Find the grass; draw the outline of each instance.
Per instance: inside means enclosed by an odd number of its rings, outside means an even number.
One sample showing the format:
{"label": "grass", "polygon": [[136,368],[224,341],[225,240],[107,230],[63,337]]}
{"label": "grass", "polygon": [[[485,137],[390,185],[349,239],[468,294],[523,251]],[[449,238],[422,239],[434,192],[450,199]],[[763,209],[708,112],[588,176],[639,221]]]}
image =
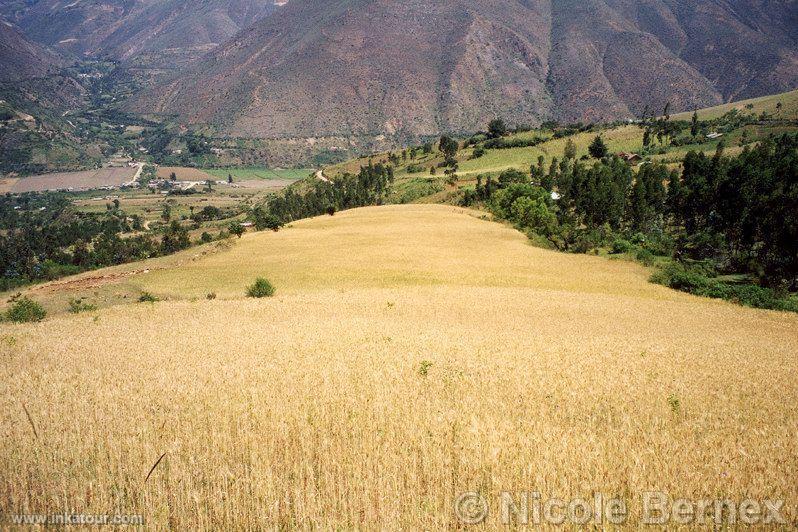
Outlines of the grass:
{"label": "grass", "polygon": [[[592,499],[594,491],[628,499],[633,524],[640,518],[640,493],[657,488],[676,498],[785,499],[784,516],[794,525],[798,519],[798,443],[792,429],[798,425],[798,316],[746,308],[676,292],[647,282],[648,272],[637,264],[594,257],[563,255],[531,247],[524,236],[500,224],[479,220],[478,213],[446,206],[393,206],[353,210],[299,222],[280,232],[251,234],[215,253],[196,251],[128,267],[139,272],[123,280],[167,300],[155,305],[122,304],[90,314],[50,316],[43,324],[0,324],[0,358],[2,447],[0,505],[10,512],[142,514],[151,528],[457,529],[452,503],[458,492],[479,491],[492,502],[487,528],[498,528],[496,501],[501,491],[538,491],[548,497]],[[261,274],[281,288],[276,298],[245,299],[243,288]]]}
{"label": "grass", "polygon": [[294,169],[287,169],[259,167],[243,167],[239,168],[203,169],[203,172],[207,173],[220,180],[227,179],[228,175],[232,175],[235,181],[242,180],[297,180],[305,178],[314,173],[316,171],[310,168]]}
{"label": "grass", "polygon": [[[765,112],[775,117],[792,118],[798,116],[798,89],[790,92],[735,102],[700,110],[698,112],[700,120],[709,120],[717,118],[734,109],[747,112],[753,112],[759,114]],[[692,116],[693,112],[686,112],[673,115],[673,119],[684,120],[690,120]],[[777,108],[779,101],[782,105],[781,113]],[[746,106],[753,106],[750,110]]]}

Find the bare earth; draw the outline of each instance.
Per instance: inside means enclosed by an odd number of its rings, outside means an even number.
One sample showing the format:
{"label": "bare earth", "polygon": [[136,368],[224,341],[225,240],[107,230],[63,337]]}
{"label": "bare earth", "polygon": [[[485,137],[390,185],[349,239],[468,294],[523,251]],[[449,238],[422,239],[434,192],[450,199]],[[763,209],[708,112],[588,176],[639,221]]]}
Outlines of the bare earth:
{"label": "bare earth", "polygon": [[119,168],[103,168],[95,170],[46,174],[31,176],[19,179],[11,185],[8,192],[17,193],[27,192],[71,189],[78,190],[88,190],[111,186],[119,186],[132,180],[138,169],[134,167],[123,167]]}

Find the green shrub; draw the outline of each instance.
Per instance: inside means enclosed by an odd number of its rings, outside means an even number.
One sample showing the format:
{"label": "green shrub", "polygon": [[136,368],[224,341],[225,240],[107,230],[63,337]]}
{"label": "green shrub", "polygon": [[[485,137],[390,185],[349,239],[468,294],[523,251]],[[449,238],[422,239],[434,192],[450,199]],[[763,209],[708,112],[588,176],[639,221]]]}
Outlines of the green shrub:
{"label": "green shrub", "polygon": [[482,146],[475,148],[472,155],[471,159],[477,159],[482,157],[485,155],[486,151]]}
{"label": "green shrub", "polygon": [[771,289],[751,284],[733,285],[706,276],[701,270],[701,265],[693,268],[674,261],[650,277],[652,282],[699,296],[727,300],[749,307],[776,310],[798,312],[798,301],[787,297],[781,297]]}
{"label": "green shrub", "polygon": [[652,266],[655,262],[655,258],[653,254],[648,249],[642,248],[637,251],[635,256],[636,260],[645,265],[646,266]]}
{"label": "green shrub", "polygon": [[148,292],[143,292],[140,296],[138,300],[138,301],[143,303],[146,302],[154,303],[159,301],[159,298]]}
{"label": "green shrub", "polygon": [[617,238],[613,241],[612,246],[611,253],[616,254],[621,254],[628,253],[632,250],[634,246],[628,241],[621,238]]}
{"label": "green shrub", "polygon": [[83,312],[93,311],[97,310],[97,306],[92,304],[86,303],[82,299],[78,298],[79,299],[70,299],[69,304],[69,312],[76,314]]}
{"label": "green shrub", "polygon": [[4,318],[9,321],[19,323],[38,322],[42,320],[46,317],[46,312],[40,304],[24,296],[14,299],[12,305],[7,311]]}
{"label": "green shrub", "polygon": [[252,286],[247,289],[247,293],[248,297],[258,298],[271,297],[275,294],[276,289],[266,278],[258,278]]}

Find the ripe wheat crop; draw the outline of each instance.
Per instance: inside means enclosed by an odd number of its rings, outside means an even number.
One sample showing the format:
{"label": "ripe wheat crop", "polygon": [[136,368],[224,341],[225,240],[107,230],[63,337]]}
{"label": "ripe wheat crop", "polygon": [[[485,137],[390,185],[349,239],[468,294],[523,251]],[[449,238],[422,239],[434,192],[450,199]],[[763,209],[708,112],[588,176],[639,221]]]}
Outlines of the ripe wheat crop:
{"label": "ripe wheat crop", "polygon": [[[59,315],[34,325],[0,325],[0,432],[0,506],[4,514],[38,513],[142,514],[148,527],[184,529],[334,528],[339,529],[444,529],[461,527],[452,505],[460,492],[477,491],[492,501],[502,492],[534,491],[567,499],[600,493],[630,499],[630,527],[641,517],[634,498],[651,489],[686,498],[784,499],[784,516],[793,527],[798,521],[798,317],[697,298],[646,283],[647,272],[636,265],[591,257],[562,255],[530,247],[521,234],[462,210],[437,205],[361,209],[297,223],[279,233],[248,235],[230,249],[126,280],[169,301],[115,306],[93,314]],[[274,298],[245,299],[245,287],[262,274],[279,288]],[[493,508],[480,528],[498,528],[500,517]]]}

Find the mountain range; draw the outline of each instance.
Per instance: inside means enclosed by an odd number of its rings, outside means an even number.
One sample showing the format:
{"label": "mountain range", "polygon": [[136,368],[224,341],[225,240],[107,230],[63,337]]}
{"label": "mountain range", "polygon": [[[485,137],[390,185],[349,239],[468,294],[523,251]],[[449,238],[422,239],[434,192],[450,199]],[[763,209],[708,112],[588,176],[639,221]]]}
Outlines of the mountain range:
{"label": "mountain range", "polygon": [[131,109],[175,115],[185,124],[210,124],[231,135],[259,137],[304,137],[337,134],[360,135],[385,134],[407,136],[476,130],[493,117],[502,116],[513,122],[535,124],[547,119],[566,121],[596,121],[633,117],[648,108],[661,110],[669,101],[673,109],[684,110],[785,90],[798,86],[798,3],[794,0],[411,0],[399,2],[387,0],[294,0],[276,13],[257,22],[201,59],[190,70],[132,101]]}
{"label": "mountain range", "polygon": [[[798,87],[798,0],[324,0],[87,0],[0,0],[0,15],[20,28],[31,40],[74,57],[103,57],[130,66],[171,71],[151,78],[156,85],[131,97],[124,109],[147,115],[163,115],[186,126],[209,127],[217,133],[239,137],[306,138],[337,136],[371,136],[412,137],[477,130],[498,115],[515,124],[534,125],[546,120],[586,122],[632,118],[647,109],[660,110],[669,102],[673,110],[686,110]],[[1,60],[6,71],[46,62],[14,54]]]}
{"label": "mountain range", "polygon": [[275,0],[0,0],[0,15],[20,27],[30,39],[76,56],[100,57],[129,62],[140,58],[146,66],[154,65],[171,67],[180,66],[200,56],[275,9]]}

